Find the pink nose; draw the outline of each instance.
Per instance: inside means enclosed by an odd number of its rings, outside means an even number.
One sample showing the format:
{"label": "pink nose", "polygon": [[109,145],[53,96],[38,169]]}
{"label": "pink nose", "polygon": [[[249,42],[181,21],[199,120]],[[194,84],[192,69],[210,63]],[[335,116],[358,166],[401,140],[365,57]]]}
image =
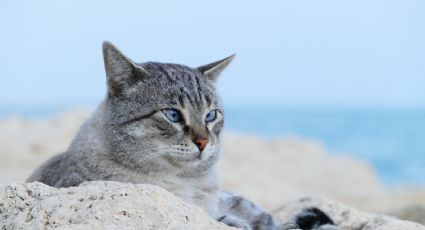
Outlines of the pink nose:
{"label": "pink nose", "polygon": [[195,138],[194,143],[197,145],[198,149],[202,152],[205,148],[209,141],[208,139],[204,138],[198,138],[200,139],[196,139]]}

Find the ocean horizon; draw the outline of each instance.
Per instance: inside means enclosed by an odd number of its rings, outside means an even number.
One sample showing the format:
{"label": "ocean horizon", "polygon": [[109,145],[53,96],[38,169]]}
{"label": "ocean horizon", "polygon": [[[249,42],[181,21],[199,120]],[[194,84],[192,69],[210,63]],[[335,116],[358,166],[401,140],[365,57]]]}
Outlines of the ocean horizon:
{"label": "ocean horizon", "polygon": [[[349,154],[370,163],[374,168],[381,181],[388,186],[407,185],[425,185],[425,109],[357,109],[315,108],[247,107],[237,107],[225,106],[225,131],[260,136],[268,138],[276,138],[288,136],[294,136],[309,140],[313,140],[322,144],[326,150],[332,154]],[[36,119],[47,118],[65,111],[70,108],[65,106],[43,107],[3,107],[0,111],[0,118],[16,115]]]}

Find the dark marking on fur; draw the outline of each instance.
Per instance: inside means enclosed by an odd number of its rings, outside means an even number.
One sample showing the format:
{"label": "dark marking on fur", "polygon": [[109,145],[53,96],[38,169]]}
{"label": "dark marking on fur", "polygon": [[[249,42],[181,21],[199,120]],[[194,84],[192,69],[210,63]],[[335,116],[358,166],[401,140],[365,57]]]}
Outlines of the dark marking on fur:
{"label": "dark marking on fur", "polygon": [[211,99],[211,97],[207,95],[205,96],[205,100],[207,103],[207,107],[210,107],[212,102]]}
{"label": "dark marking on fur", "polygon": [[179,95],[178,97],[179,103],[182,108],[185,108],[185,101],[182,95]]}
{"label": "dark marking on fur", "polygon": [[334,223],[331,218],[322,211],[320,209],[313,207],[303,210],[303,212],[296,216],[296,224],[302,229],[315,229],[323,225],[327,224],[334,225]]}
{"label": "dark marking on fur", "polygon": [[186,136],[187,135],[188,135],[190,131],[190,127],[188,125],[184,125],[183,130]]}
{"label": "dark marking on fur", "polygon": [[233,198],[233,202],[231,206],[230,205],[230,209],[234,209],[239,207],[243,201],[243,199],[244,198],[237,196]]}
{"label": "dark marking on fur", "polygon": [[222,216],[218,218],[217,221],[220,222],[225,218],[226,218],[226,216]]}
{"label": "dark marking on fur", "polygon": [[171,72],[169,71],[171,68],[168,68],[169,70],[165,69],[165,66],[163,65],[158,65],[158,67],[161,71],[166,77],[169,81],[171,83],[175,83],[176,81],[176,77],[169,73]]}
{"label": "dark marking on fur", "polygon": [[218,136],[220,133],[224,125],[224,120],[220,120],[219,122],[218,120],[213,128],[213,131],[216,136]]}
{"label": "dark marking on fur", "polygon": [[157,112],[157,111],[154,110],[147,114],[134,117],[135,118],[130,118],[130,119],[125,121],[120,124],[121,125],[126,125],[128,124],[139,120],[148,118]]}
{"label": "dark marking on fur", "polygon": [[259,215],[255,217],[255,220],[252,225],[254,230],[267,229],[272,229],[275,225],[275,224],[271,215],[263,212]]}
{"label": "dark marking on fur", "polygon": [[197,102],[198,108],[202,108],[201,107],[203,103],[202,100],[203,96],[202,95],[203,91],[202,93],[201,82],[200,84],[199,80],[200,82],[199,77],[195,77],[196,85],[196,90],[198,94],[197,93],[198,104]]}

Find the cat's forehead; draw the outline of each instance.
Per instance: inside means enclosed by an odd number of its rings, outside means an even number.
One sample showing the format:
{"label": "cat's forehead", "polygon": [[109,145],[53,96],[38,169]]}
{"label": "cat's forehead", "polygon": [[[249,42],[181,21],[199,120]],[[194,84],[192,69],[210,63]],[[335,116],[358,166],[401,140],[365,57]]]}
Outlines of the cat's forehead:
{"label": "cat's forehead", "polygon": [[216,92],[214,84],[197,70],[184,65],[149,62],[145,63],[137,64],[149,73],[149,76],[145,78],[134,88],[129,91],[129,96],[141,102],[144,101],[151,105],[152,109],[158,109],[156,107],[176,106],[183,105],[195,108],[198,108],[202,110],[212,105],[219,106],[219,101]]}
{"label": "cat's forehead", "polygon": [[153,76],[158,78],[159,77],[164,77],[171,81],[187,81],[194,80],[194,78],[202,78],[202,74],[196,69],[191,68],[187,66],[179,64],[163,63],[151,62],[147,62],[145,63],[137,64],[147,71]]}
{"label": "cat's forehead", "polygon": [[146,79],[146,84],[150,85],[156,88],[156,90],[166,93],[169,91],[173,91],[176,93],[186,93],[195,94],[204,93],[211,94],[215,88],[211,82],[196,69],[193,69],[187,66],[178,64],[158,63],[152,62],[148,62],[139,65],[150,74]]}

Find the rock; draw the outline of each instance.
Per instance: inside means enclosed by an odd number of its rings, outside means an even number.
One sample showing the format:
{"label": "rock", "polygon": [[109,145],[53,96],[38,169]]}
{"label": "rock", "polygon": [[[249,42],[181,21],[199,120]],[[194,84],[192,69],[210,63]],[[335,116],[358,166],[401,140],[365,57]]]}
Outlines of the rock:
{"label": "rock", "polygon": [[393,215],[401,219],[404,219],[414,221],[423,224],[425,224],[425,208],[424,206],[416,205],[410,205],[412,206],[407,206],[393,211],[388,214]]}
{"label": "rock", "polygon": [[[83,183],[78,187],[63,188],[57,189],[37,182],[24,184],[14,183],[0,184],[0,229],[220,229],[234,229],[216,221],[200,208],[186,204],[179,198],[159,187],[152,185],[138,185],[116,182],[95,181]],[[281,223],[291,222],[304,208],[316,207],[322,210],[330,216],[341,230],[391,230],[395,229],[414,230],[425,230],[424,226],[408,221],[403,221],[387,216],[360,212],[339,203],[323,199],[304,198],[298,201],[290,203],[279,209],[275,214],[276,219]]]}
{"label": "rock", "polygon": [[279,223],[284,223],[289,221],[293,221],[293,218],[304,209],[311,207],[316,207],[328,214],[337,226],[342,230],[401,230],[399,229],[408,230],[425,230],[425,226],[420,225],[420,224],[408,221],[404,221],[388,216],[358,211],[339,203],[325,199],[319,198],[304,198],[294,202],[292,202],[280,208],[275,212],[275,216]]}
{"label": "rock", "polygon": [[215,221],[204,211],[199,208],[186,204],[179,198],[161,188],[151,185],[135,185],[126,183],[94,181],[84,183],[78,187],[63,188],[59,189],[50,187],[39,182],[24,184],[12,183],[0,184],[0,229],[233,229]]}

